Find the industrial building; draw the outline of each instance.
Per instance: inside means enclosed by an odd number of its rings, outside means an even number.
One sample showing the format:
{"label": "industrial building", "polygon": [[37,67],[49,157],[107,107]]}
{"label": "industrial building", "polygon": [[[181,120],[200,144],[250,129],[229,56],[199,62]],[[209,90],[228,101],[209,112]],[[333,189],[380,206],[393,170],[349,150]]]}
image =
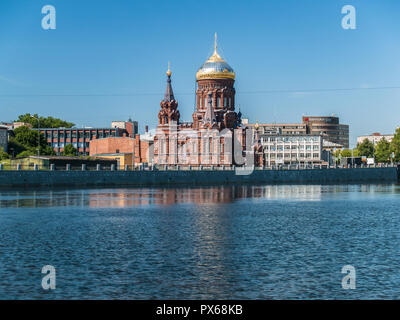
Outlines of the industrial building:
{"label": "industrial building", "polygon": [[66,145],[71,144],[77,149],[77,155],[90,155],[90,141],[97,139],[112,137],[134,137],[138,131],[138,125],[136,121],[129,120],[127,121],[113,121],[110,128],[92,128],[88,127],[84,128],[40,128],[40,132],[44,135],[48,143],[58,155],[62,153]]}

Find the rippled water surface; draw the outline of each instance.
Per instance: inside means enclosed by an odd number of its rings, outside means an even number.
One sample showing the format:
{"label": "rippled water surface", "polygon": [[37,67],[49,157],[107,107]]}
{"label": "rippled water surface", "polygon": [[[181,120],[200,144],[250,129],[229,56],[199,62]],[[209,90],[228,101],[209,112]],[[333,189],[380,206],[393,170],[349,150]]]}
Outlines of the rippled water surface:
{"label": "rippled water surface", "polygon": [[[400,298],[400,187],[396,185],[312,186],[294,185],[290,186],[247,186],[168,189],[66,189],[27,191],[0,191],[0,299],[56,299],[290,299],[303,298],[307,299]],[[56,269],[56,290],[44,291],[41,286],[43,265],[53,265]],[[356,290],[343,290],[341,284],[343,275],[340,271],[344,265],[353,265],[356,269]]]}

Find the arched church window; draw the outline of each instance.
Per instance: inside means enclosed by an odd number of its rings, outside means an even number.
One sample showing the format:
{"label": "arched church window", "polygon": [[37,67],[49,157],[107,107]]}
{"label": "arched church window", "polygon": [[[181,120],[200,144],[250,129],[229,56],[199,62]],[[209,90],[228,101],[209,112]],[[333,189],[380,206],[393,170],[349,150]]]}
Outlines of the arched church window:
{"label": "arched church window", "polygon": [[232,107],[232,100],[230,96],[229,99],[229,107]]}
{"label": "arched church window", "polygon": [[227,107],[227,97],[224,97],[224,107]]}
{"label": "arched church window", "polygon": [[221,97],[217,96],[217,102],[216,100],[217,107],[220,107],[220,98]]}

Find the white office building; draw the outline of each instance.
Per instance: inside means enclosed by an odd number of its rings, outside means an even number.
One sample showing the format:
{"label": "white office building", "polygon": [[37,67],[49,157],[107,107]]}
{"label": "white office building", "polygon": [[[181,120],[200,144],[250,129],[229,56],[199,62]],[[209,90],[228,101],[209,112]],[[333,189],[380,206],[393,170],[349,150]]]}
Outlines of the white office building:
{"label": "white office building", "polygon": [[365,139],[369,140],[374,146],[385,137],[386,142],[387,141],[390,143],[394,137],[394,134],[386,134],[374,133],[370,135],[361,136],[357,137],[357,144],[361,144]]}
{"label": "white office building", "polygon": [[262,144],[264,148],[264,165],[268,166],[272,166],[284,164],[292,164],[309,165],[328,164],[329,162],[329,152],[323,151],[323,137],[319,135],[290,135],[272,134],[268,133],[259,135]]}

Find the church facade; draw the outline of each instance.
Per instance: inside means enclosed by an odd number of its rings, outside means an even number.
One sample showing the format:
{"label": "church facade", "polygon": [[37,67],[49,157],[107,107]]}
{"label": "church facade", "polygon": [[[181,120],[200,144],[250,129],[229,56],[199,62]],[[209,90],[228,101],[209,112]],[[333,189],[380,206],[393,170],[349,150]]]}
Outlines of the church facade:
{"label": "church facade", "polygon": [[167,85],[164,97],[160,104],[160,110],[158,114],[158,124],[154,141],[154,163],[160,165],[199,166],[225,166],[262,164],[262,148],[257,137],[253,135],[253,130],[242,125],[241,120],[241,113],[235,111],[235,73],[228,63],[221,58],[217,50],[217,42],[215,41],[214,53],[198,70],[196,74],[197,89],[196,94],[196,104],[192,122],[181,122],[178,104],[173,92],[171,81],[171,72],[169,67],[167,73]]}

